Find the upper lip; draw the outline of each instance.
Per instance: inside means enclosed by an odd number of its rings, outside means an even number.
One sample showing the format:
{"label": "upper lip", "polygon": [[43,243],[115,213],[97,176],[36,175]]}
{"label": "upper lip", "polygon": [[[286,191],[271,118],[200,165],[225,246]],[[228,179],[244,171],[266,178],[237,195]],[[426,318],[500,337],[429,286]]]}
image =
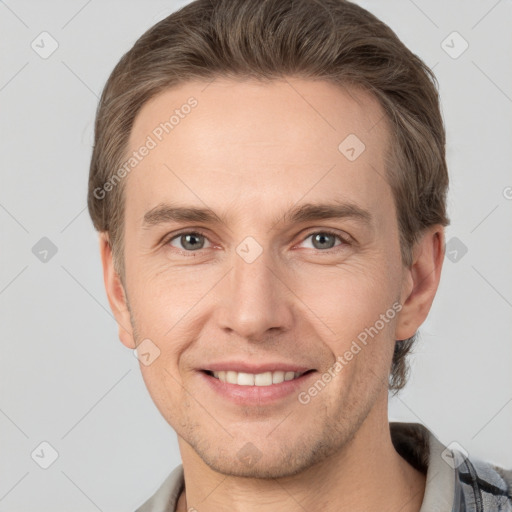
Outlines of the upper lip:
{"label": "upper lip", "polygon": [[224,362],[220,362],[210,363],[206,366],[202,368],[203,370],[214,371],[231,371],[255,374],[261,374],[261,373],[278,371],[303,373],[312,369],[311,367],[285,362],[270,362],[257,364],[240,361],[226,361]]}

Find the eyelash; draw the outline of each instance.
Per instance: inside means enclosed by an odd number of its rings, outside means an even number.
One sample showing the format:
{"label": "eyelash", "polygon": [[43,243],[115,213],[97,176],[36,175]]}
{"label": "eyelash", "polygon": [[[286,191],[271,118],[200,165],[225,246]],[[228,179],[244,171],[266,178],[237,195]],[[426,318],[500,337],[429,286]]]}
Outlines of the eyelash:
{"label": "eyelash", "polygon": [[[327,229],[322,230],[318,230],[310,232],[301,240],[301,243],[310,237],[317,234],[325,234],[339,239],[342,243],[329,249],[323,250],[316,249],[317,252],[331,254],[345,246],[352,245],[349,241],[337,233]],[[195,229],[197,230],[184,231],[166,238],[161,244],[165,246],[169,246],[170,242],[184,235],[192,234],[201,236],[205,238],[209,241],[208,237],[205,232]],[[193,257],[197,253],[198,253],[203,249],[199,249],[195,251],[190,251],[178,249],[173,247],[178,253]]]}

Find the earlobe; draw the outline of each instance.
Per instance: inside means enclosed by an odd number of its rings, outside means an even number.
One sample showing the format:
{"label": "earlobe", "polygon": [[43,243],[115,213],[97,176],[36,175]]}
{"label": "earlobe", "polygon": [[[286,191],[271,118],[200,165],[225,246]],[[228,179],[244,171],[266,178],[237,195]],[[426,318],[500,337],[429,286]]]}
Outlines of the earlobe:
{"label": "earlobe", "polygon": [[100,254],[102,263],[104,283],[106,292],[110,307],[118,325],[119,337],[122,343],[127,347],[131,349],[135,349],[135,344],[125,290],[119,276],[114,267],[112,250],[107,232],[101,232],[99,238]]}
{"label": "earlobe", "polygon": [[440,225],[436,225],[427,229],[413,248],[413,262],[409,268],[404,269],[404,284],[402,292],[402,309],[397,320],[395,336],[396,340],[403,340],[412,337],[426,318],[430,309],[438,288],[444,256],[444,228]]}

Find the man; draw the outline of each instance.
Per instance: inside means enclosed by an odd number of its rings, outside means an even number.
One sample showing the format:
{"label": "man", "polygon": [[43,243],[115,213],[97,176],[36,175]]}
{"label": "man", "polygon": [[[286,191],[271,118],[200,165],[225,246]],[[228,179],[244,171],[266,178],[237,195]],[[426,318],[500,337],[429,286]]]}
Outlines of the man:
{"label": "man", "polygon": [[98,108],[89,187],[89,211],[98,232],[107,294],[124,345],[137,351],[144,380],[160,412],[177,433],[182,462],[138,511],[384,511],[512,511],[511,472],[447,449],[421,424],[388,423],[388,390],[399,391],[406,383],[406,357],[435,297],[443,264],[448,179],[444,151],[445,137],[435,80],[429,69],[400,42],[391,30],[364,9],[343,0],[197,0],[152,27],[118,63],[107,83]]}

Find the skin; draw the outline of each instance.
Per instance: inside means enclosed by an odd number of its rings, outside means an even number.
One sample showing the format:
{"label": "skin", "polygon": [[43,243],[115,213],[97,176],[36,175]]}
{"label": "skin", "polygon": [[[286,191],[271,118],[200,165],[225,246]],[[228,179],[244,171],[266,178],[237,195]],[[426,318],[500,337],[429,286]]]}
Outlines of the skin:
{"label": "skin", "polygon": [[[410,338],[427,316],[438,286],[443,259],[444,227],[435,225],[426,231],[413,249],[413,264],[407,268],[401,262],[397,219],[391,189],[384,178],[389,126],[377,101],[363,90],[340,88],[326,82],[290,78],[265,84],[218,78],[209,85],[193,81],[168,90],[143,105],[130,136],[130,151],[137,150],[154,128],[193,95],[199,103],[125,179],[125,286],[115,272],[107,233],[100,234],[100,246],[107,294],[124,345],[132,349],[148,337],[161,351],[151,365],[140,365],[144,381],[160,413],[176,431],[184,468],[186,492],[181,495],[177,510],[218,511],[419,511],[423,497],[426,478],[399,456],[392,445],[388,421],[388,378],[395,340]],[[343,354],[362,331],[375,323],[397,300],[403,309],[306,405],[299,403],[296,392],[272,404],[257,406],[231,403],[206,386],[200,368],[208,368],[208,362],[237,358],[252,361],[286,360],[317,370],[304,391]],[[372,214],[370,225],[353,218],[313,220],[297,224],[283,221],[283,214],[294,205],[307,202],[324,203],[335,200],[352,202]],[[212,209],[224,222],[170,222],[144,229],[142,223],[145,212],[163,202]],[[355,161],[349,161],[337,148],[348,134],[356,134],[367,148]],[[251,264],[237,254],[237,246],[250,235],[263,251]],[[161,245],[162,237],[199,229],[205,233],[192,251],[179,236]],[[332,244],[314,245],[314,235],[326,229],[344,237],[349,243],[334,238]],[[237,454],[250,441],[261,458],[248,465]]]}

